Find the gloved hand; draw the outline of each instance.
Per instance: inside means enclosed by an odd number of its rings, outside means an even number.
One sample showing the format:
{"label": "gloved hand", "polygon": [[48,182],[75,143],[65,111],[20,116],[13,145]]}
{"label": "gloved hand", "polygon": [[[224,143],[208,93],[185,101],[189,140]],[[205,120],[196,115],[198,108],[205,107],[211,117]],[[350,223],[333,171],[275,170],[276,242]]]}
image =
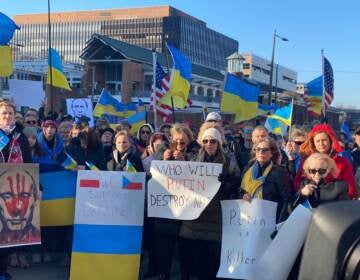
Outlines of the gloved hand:
{"label": "gloved hand", "polygon": [[224,182],[228,181],[229,177],[229,174],[224,173],[220,173],[218,177],[218,181],[222,183],[226,183]]}

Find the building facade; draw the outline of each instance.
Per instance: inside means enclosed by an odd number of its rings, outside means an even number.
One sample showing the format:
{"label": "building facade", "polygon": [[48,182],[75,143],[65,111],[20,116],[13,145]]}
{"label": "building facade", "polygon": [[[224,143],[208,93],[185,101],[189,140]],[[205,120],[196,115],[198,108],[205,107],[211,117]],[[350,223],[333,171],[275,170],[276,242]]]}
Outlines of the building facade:
{"label": "building facade", "polygon": [[[56,13],[51,13],[52,31],[52,46],[60,52],[64,60],[75,63],[84,63],[79,57],[86,43],[94,32],[149,49],[155,49],[159,52],[165,52],[165,42],[170,43],[191,59],[192,62],[212,68],[226,70],[226,57],[238,50],[238,42],[226,36],[207,27],[206,23],[170,6],[158,6],[154,7],[119,9]],[[21,46],[15,48],[15,60],[22,60],[43,58],[47,57],[48,41],[48,35],[47,14],[14,15],[14,20],[22,29],[14,34],[13,44]]]}
{"label": "building facade", "polygon": [[[253,54],[241,54],[244,59],[243,64],[243,76],[252,80],[260,83],[265,85],[269,85],[271,64],[271,61],[255,55]],[[297,83],[297,72],[278,64],[274,64],[273,79],[273,86],[274,90],[277,89],[277,92],[288,91],[295,92]]]}

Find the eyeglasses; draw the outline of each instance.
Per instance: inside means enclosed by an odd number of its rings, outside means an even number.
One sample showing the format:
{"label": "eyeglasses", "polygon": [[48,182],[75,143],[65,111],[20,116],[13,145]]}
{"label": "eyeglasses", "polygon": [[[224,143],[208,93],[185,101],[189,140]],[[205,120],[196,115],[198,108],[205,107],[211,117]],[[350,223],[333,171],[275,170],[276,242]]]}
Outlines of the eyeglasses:
{"label": "eyeglasses", "polygon": [[270,151],[270,148],[261,148],[257,147],[259,148],[254,148],[254,152],[257,153],[265,153]]}
{"label": "eyeglasses", "polygon": [[173,140],[173,142],[179,145],[185,145],[186,143],[184,141],[178,140]]}
{"label": "eyeglasses", "polygon": [[31,124],[34,125],[32,124],[37,124],[37,121],[26,121],[26,124]]}
{"label": "eyeglasses", "polygon": [[308,169],[308,172],[313,175],[315,175],[316,173],[320,173],[318,174],[323,175],[327,173],[327,169],[321,168],[317,169]]}
{"label": "eyeglasses", "polygon": [[212,144],[216,144],[218,142],[214,139],[205,139],[201,141],[203,142],[201,143],[206,144],[208,143]]}
{"label": "eyeglasses", "polygon": [[141,131],[141,134],[146,134],[150,135],[152,133],[149,131]]}
{"label": "eyeglasses", "polygon": [[305,142],[303,141],[294,141],[295,144],[299,146],[303,144]]}

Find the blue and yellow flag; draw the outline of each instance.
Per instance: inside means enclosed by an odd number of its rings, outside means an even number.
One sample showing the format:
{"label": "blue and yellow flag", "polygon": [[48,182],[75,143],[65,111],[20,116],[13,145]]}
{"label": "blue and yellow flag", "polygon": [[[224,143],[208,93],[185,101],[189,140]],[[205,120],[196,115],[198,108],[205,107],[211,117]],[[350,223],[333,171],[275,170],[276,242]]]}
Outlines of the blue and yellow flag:
{"label": "blue and yellow flag", "polygon": [[124,104],[120,102],[110,94],[107,90],[103,89],[98,101],[94,109],[93,114],[96,117],[106,116],[111,124],[119,124],[121,121],[121,119],[124,119],[136,113],[137,109],[137,104],[135,103]]}
{"label": "blue and yellow flag", "polygon": [[[64,89],[70,91],[71,91],[71,89],[69,85],[63,70],[63,65],[62,67],[61,59],[59,54],[56,50],[51,48],[49,51],[49,63],[47,75],[47,81],[46,83],[55,87]],[[50,71],[51,69],[52,77],[52,85],[51,82]],[[50,63],[50,56],[51,58],[51,66]]]}
{"label": "blue and yellow flag", "polygon": [[134,135],[136,134],[139,129],[141,125],[145,124],[146,111],[141,111],[127,118],[127,120],[131,126],[131,128],[130,133]]}
{"label": "blue and yellow flag", "polygon": [[67,153],[64,154],[66,154],[66,158],[65,159],[62,163],[61,165],[65,168],[63,169],[70,170],[77,170],[78,165],[76,161]]}
{"label": "blue and yellow flag", "polygon": [[267,119],[264,125],[267,129],[270,132],[274,134],[279,135],[285,136],[287,134],[287,130],[288,126],[276,119],[271,118],[267,118]]}
{"label": "blue and yellow flag", "polygon": [[292,103],[291,103],[286,106],[280,108],[276,110],[274,114],[268,116],[268,118],[271,118],[276,119],[281,121],[288,126],[291,126],[292,118]]}
{"label": "blue and yellow flag", "polygon": [[315,117],[320,117],[322,113],[323,93],[323,76],[320,76],[307,83],[305,89],[304,98],[307,104],[307,109],[310,115],[314,116]]}
{"label": "blue and yellow flag", "polygon": [[257,112],[257,116],[261,116],[265,115],[270,114],[276,111],[276,109],[278,109],[279,108],[275,105],[267,105],[259,103],[258,106]]}
{"label": "blue and yellow flag", "polygon": [[171,55],[173,62],[173,66],[171,72],[170,81],[170,85],[168,93],[163,96],[159,101],[160,103],[165,105],[172,106],[171,97],[173,98],[174,107],[181,109],[185,108],[187,105],[190,88],[191,72],[191,61],[183,55],[180,51],[173,47],[167,44],[167,47]]}
{"label": "blue and yellow flag", "polygon": [[132,163],[128,160],[127,159],[126,170],[124,171],[129,172],[137,172],[136,168],[134,167]]}
{"label": "blue and yellow flag", "polygon": [[95,171],[99,171],[101,170],[92,163],[90,162],[85,162],[85,163],[88,167],[90,170]]}
{"label": "blue and yellow flag", "polygon": [[41,226],[65,226],[74,224],[75,197],[76,189],[77,171],[63,171],[59,172],[53,172],[40,174],[40,183],[43,189],[42,198],[40,205],[41,217]]}
{"label": "blue and yellow flag", "polygon": [[224,89],[220,108],[222,112],[235,113],[235,123],[239,122],[252,119],[257,116],[258,112],[258,97],[260,92],[259,87],[250,85],[244,81],[237,77],[229,73],[228,72],[225,81]]}

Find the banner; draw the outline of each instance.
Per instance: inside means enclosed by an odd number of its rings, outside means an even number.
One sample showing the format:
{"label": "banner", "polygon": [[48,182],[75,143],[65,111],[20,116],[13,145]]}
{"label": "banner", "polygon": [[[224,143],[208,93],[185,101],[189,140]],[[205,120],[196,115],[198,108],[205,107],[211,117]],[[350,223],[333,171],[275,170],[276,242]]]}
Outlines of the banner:
{"label": "banner", "polygon": [[88,118],[88,122],[90,127],[94,126],[93,114],[91,113],[93,112],[92,103],[90,98],[78,98],[74,99],[72,98],[68,98],[67,100],[66,98],[67,109],[67,113],[71,115],[74,119],[76,123],[80,122],[81,124],[82,119],[84,119]]}
{"label": "banner", "polygon": [[74,224],[75,197],[76,189],[77,171],[62,171],[58,172],[40,173],[40,182],[43,188],[42,199],[40,206],[41,218],[41,226],[65,226]]}
{"label": "banner", "polygon": [[210,202],[218,191],[221,183],[218,181],[218,177],[222,170],[222,164],[198,162],[172,161],[152,161],[150,171],[152,175],[152,179],[148,183],[148,216],[181,220],[193,220],[199,217],[202,212]]}
{"label": "banner", "polygon": [[[223,226],[222,227],[221,262],[217,277],[237,279],[257,279],[250,277],[256,268],[256,264],[271,242],[270,236],[274,232],[276,224],[276,215],[277,203],[265,200],[252,199],[251,203],[244,200],[231,200],[221,201]],[[265,270],[261,271],[266,275]]]}
{"label": "banner", "polygon": [[26,106],[32,108],[36,108],[36,109],[40,108],[45,97],[45,94],[43,88],[43,82],[41,81],[17,80],[15,79],[9,79],[9,91],[14,103],[16,106],[17,110],[21,110],[21,106]]}
{"label": "banner", "polygon": [[91,280],[104,279],[138,279],[140,264],[142,230],[143,222],[145,173],[137,172],[89,171],[78,171],[76,195],[74,230],[70,277],[72,280],[83,279]]}
{"label": "banner", "polygon": [[39,168],[38,164],[0,164],[0,244],[0,248],[17,246],[41,244],[40,225],[40,220],[39,201],[40,197],[39,186]]}
{"label": "banner", "polygon": [[[305,240],[308,228],[311,222],[312,212],[301,205],[298,205],[286,221],[284,222],[276,236],[267,249],[259,261],[253,279],[260,280],[286,280]],[[276,260],[276,264],[274,264],[274,260]]]}

